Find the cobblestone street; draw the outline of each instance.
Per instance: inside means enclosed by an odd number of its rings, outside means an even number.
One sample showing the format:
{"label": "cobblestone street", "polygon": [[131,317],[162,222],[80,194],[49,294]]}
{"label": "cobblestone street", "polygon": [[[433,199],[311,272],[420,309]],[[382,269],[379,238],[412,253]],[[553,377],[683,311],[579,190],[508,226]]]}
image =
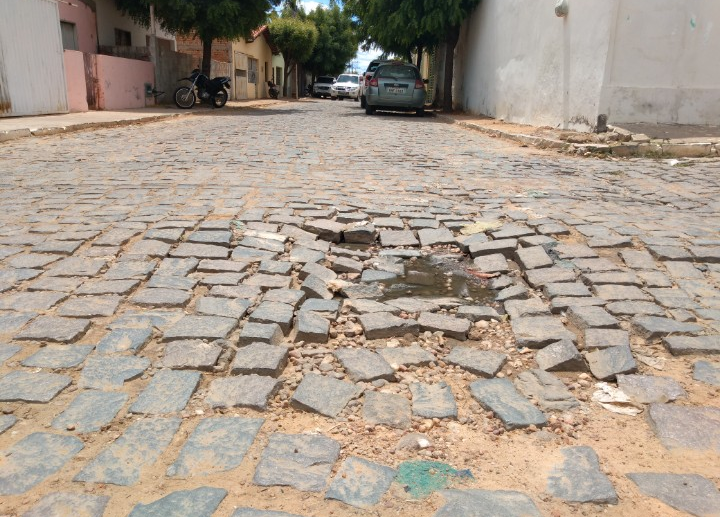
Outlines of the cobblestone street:
{"label": "cobblestone street", "polygon": [[214,111],[157,123],[0,143],[0,515],[291,517],[361,516],[435,516],[720,515],[720,162],[585,159],[519,147],[434,118],[384,114],[368,117],[355,102],[305,101],[255,109]]}

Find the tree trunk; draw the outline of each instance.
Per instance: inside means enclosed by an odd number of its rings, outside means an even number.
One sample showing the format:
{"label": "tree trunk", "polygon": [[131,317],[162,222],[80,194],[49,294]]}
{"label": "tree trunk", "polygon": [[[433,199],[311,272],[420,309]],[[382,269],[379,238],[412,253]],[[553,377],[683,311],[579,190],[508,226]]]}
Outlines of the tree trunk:
{"label": "tree trunk", "polygon": [[202,38],[203,50],[202,68],[201,73],[209,77],[210,77],[211,71],[212,49],[212,38],[204,37]]}
{"label": "tree trunk", "polygon": [[459,40],[460,32],[460,27],[458,26],[451,29],[446,40],[446,44],[444,64],[443,109],[444,112],[451,112],[453,108],[453,102],[452,87],[454,71],[454,60],[455,48]]}
{"label": "tree trunk", "polygon": [[291,63],[289,63],[285,70],[283,85],[284,93],[284,97],[291,97],[292,89],[288,79],[292,73],[295,65]]}
{"label": "tree trunk", "polygon": [[417,61],[416,65],[419,70],[422,64],[422,59],[424,48],[421,44],[417,48]]}

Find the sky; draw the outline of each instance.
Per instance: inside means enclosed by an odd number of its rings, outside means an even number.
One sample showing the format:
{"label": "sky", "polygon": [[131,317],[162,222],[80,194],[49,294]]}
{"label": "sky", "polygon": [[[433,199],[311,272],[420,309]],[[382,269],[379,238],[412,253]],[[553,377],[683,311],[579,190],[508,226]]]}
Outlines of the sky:
{"label": "sky", "polygon": [[[363,51],[359,47],[356,56],[353,62],[354,67],[358,73],[363,73],[366,69],[370,61],[377,58],[382,52],[376,49],[369,51]],[[314,11],[317,6],[326,6],[329,4],[329,0],[300,0],[300,5],[301,3],[305,10],[307,12]]]}

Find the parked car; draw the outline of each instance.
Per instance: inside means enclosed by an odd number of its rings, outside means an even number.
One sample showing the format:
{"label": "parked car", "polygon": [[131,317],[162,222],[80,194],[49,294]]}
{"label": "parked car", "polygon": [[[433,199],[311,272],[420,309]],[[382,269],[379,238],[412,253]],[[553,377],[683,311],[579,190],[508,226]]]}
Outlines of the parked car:
{"label": "parked car", "polygon": [[321,97],[326,98],[331,96],[331,88],[334,82],[335,82],[335,78],[330,76],[319,76],[313,85],[313,96],[319,98]]}
{"label": "parked car", "polygon": [[361,76],[357,74],[341,74],[331,88],[331,98],[334,100],[342,100],[345,98],[349,98],[359,101],[359,91]]}
{"label": "parked car", "polygon": [[419,69],[412,64],[395,62],[378,66],[372,78],[366,91],[366,114],[371,115],[377,110],[406,111],[414,111],[419,116],[423,116],[426,97],[425,85],[427,81],[422,79]]}
{"label": "parked car", "polygon": [[365,100],[366,102],[366,91],[369,85],[369,83],[378,67],[382,64],[392,63],[397,61],[391,60],[372,60],[369,64],[363,76],[363,80],[361,81],[360,94],[360,98],[361,108],[366,108]]}

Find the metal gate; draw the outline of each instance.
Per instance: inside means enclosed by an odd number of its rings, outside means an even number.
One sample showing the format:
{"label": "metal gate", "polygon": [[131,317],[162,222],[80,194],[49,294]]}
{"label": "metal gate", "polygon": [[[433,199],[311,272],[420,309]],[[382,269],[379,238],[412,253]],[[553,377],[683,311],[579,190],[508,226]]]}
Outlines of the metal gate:
{"label": "metal gate", "polygon": [[58,8],[55,0],[1,0],[0,5],[0,117],[62,113],[68,112],[67,92],[63,58],[63,50]]}

